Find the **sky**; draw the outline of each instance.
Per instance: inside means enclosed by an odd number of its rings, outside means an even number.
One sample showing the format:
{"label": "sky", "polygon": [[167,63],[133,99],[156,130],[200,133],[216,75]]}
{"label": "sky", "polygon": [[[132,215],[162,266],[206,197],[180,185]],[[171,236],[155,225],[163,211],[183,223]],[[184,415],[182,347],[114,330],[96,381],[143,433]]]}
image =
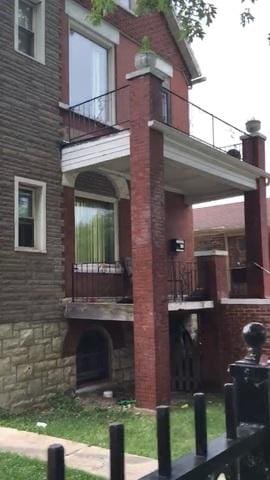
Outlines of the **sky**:
{"label": "sky", "polygon": [[[262,121],[261,132],[268,137],[266,145],[266,168],[270,172],[270,46],[267,38],[270,31],[270,0],[259,0],[253,5],[247,0],[244,4],[239,0],[211,0],[218,7],[218,13],[214,22],[206,31],[205,40],[194,40],[192,47],[203,74],[207,78],[206,82],[195,85],[190,92],[190,100],[239,128],[245,130],[245,122],[254,117]],[[256,18],[255,22],[243,28],[240,23],[240,13],[245,5],[250,7]]]}

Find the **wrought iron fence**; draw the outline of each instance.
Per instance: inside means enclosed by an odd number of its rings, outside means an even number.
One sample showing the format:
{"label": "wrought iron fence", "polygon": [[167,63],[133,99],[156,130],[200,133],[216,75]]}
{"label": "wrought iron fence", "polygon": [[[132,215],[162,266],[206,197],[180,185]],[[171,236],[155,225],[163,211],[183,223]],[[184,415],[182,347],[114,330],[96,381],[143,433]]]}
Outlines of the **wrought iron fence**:
{"label": "wrought iron fence", "polygon": [[237,158],[242,158],[242,144],[239,137],[247,133],[243,131],[227,122],[181,96],[163,87],[163,96],[166,95],[166,109],[163,105],[163,122],[177,129],[186,134],[227,153]]}
{"label": "wrought iron fence", "polygon": [[[131,260],[127,269],[125,262],[118,262],[109,263],[80,263],[73,264],[72,271],[72,302],[92,302],[99,298],[111,298],[120,301],[132,302],[132,265]],[[197,268],[195,262],[183,262],[171,260],[168,263],[168,296],[169,300],[177,300],[181,301],[194,299],[192,295],[196,292],[198,285],[198,281]]]}
{"label": "wrought iron fence", "polygon": [[168,264],[168,286],[169,290],[168,294],[170,300],[178,300],[182,301],[187,300],[191,297],[199,286],[198,283],[198,276],[197,267],[195,262],[183,262],[171,260]]}
{"label": "wrought iron fence", "polygon": [[81,302],[92,302],[99,298],[111,298],[120,300],[128,296],[128,279],[124,268],[121,262],[104,263],[77,263],[72,266],[72,301]]}
{"label": "wrought iron fence", "polygon": [[115,132],[128,128],[129,122],[129,95],[128,97],[129,86],[127,85],[72,106],[69,109],[69,142],[82,140]]}
{"label": "wrought iron fence", "polygon": [[[187,455],[172,462],[171,455],[171,445],[169,407],[165,406],[157,406],[157,444],[158,470],[145,476],[141,480],[247,480],[269,480],[270,472],[270,365],[259,365],[262,344],[265,340],[266,334],[263,324],[251,323],[244,328],[246,342],[249,346],[249,352],[244,359],[230,366],[230,371],[234,379],[234,384],[225,384],[225,416],[226,434],[208,443],[207,434],[207,422],[206,401],[203,393],[194,394],[195,452]],[[120,424],[111,424],[110,429],[110,480],[125,480],[124,441],[124,426]],[[64,448],[60,445],[52,445],[48,451],[48,480],[64,480],[65,471],[64,458]]]}

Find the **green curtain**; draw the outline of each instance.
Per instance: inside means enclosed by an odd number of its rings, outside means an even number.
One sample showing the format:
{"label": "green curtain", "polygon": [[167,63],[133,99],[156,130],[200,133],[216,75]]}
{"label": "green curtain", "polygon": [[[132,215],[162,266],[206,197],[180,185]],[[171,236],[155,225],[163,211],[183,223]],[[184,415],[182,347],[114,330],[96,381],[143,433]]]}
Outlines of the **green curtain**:
{"label": "green curtain", "polygon": [[75,200],[75,247],[76,263],[114,262],[114,205],[110,203],[78,197]]}

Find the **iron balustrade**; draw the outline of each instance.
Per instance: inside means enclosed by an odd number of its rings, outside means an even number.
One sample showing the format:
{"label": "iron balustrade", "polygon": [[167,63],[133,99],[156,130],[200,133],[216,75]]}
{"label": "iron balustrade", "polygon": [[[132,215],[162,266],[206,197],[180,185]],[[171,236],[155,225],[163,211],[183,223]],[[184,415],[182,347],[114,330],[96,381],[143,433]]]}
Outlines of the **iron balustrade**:
{"label": "iron balustrade", "polygon": [[129,122],[129,87],[128,85],[108,92],[72,106],[69,109],[69,142],[78,141],[97,137],[120,131],[129,127]]}
{"label": "iron balustrade", "polygon": [[[161,97],[162,117],[148,120],[160,120],[164,123],[176,129],[213,147],[225,152],[237,158],[242,158],[242,144],[239,138],[247,133],[197,105],[180,95],[172,91],[162,87]],[[129,84],[69,107],[68,114],[68,139],[70,143],[93,138],[118,132],[130,128],[129,93]]]}
{"label": "iron balustrade", "polygon": [[121,262],[103,263],[77,263],[72,265],[72,302],[92,302],[100,298],[122,299],[128,295],[128,282],[125,270]]}
{"label": "iron balustrade", "polygon": [[[132,302],[132,264],[128,270],[125,266],[125,262],[120,262],[106,263],[102,262],[98,263],[77,263],[72,265],[72,302],[92,302],[99,298],[109,298],[123,301]],[[171,260],[167,264],[168,270],[168,299],[182,301],[195,298],[192,297],[198,286],[198,281],[197,268],[195,262],[183,262]]]}
{"label": "iron balustrade", "polygon": [[[207,424],[206,401],[204,394],[198,392],[194,397],[195,451],[172,462],[171,453],[170,416],[169,406],[159,406],[156,411],[157,427],[157,444],[158,470],[140,478],[140,480],[225,480],[269,480],[270,472],[270,365],[259,365],[261,347],[266,337],[266,331],[262,324],[252,323],[245,327],[243,331],[249,350],[245,358],[231,365],[230,371],[235,383],[225,384],[225,417],[226,433],[213,441],[208,442],[207,433]],[[111,425],[109,430],[110,442],[110,480],[125,480],[125,458],[124,425],[116,423]],[[48,480],[65,480],[64,448],[60,445],[52,445],[48,450]]]}
{"label": "iron balustrade", "polygon": [[168,264],[168,286],[169,290],[168,294],[170,300],[178,300],[182,301],[187,300],[196,292],[199,287],[198,280],[198,275],[197,266],[195,262],[186,262],[176,261],[172,259]]}
{"label": "iron balustrade", "polygon": [[[199,140],[213,147],[223,151],[239,159],[242,159],[242,144],[239,138],[247,133],[197,105],[178,94],[163,87],[162,90],[163,97],[162,110],[162,122],[176,129],[189,136]],[[164,95],[166,95],[166,100],[164,103]]]}

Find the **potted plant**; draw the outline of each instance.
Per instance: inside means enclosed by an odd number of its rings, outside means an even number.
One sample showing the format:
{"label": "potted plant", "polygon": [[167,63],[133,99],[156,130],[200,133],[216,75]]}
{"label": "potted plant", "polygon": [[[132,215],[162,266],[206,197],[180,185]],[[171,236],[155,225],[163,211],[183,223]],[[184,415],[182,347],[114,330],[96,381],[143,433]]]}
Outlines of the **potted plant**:
{"label": "potted plant", "polygon": [[150,40],[147,36],[143,36],[141,43],[141,46],[139,51],[135,56],[135,66],[137,70],[144,68],[151,67],[155,67],[156,63],[156,55],[151,48]]}
{"label": "potted plant", "polygon": [[246,129],[248,133],[253,134],[259,132],[261,128],[261,124],[260,120],[258,120],[254,118],[250,119],[252,120],[247,121],[246,125]]}

